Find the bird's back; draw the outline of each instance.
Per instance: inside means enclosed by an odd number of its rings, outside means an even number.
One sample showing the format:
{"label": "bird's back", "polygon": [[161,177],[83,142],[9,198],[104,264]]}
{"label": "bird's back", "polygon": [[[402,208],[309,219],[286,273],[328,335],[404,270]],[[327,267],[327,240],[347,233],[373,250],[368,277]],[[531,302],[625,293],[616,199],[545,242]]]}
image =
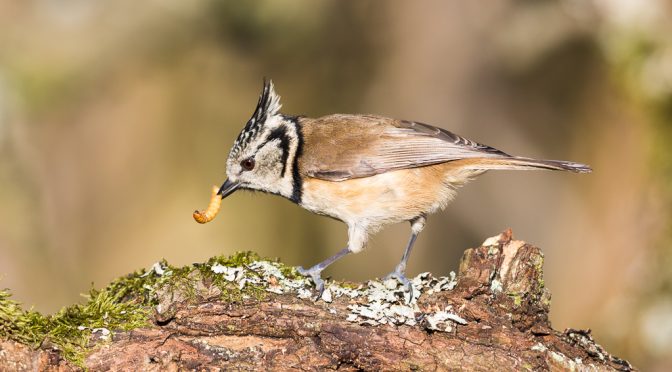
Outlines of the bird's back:
{"label": "bird's back", "polygon": [[303,152],[300,164],[302,174],[311,177],[328,180],[339,181],[347,179],[367,177],[395,170],[419,167],[463,159],[490,158],[509,158],[508,154],[496,149],[464,138],[446,130],[420,123],[371,115],[352,115],[336,114],[315,119],[307,118],[299,119],[304,142]]}

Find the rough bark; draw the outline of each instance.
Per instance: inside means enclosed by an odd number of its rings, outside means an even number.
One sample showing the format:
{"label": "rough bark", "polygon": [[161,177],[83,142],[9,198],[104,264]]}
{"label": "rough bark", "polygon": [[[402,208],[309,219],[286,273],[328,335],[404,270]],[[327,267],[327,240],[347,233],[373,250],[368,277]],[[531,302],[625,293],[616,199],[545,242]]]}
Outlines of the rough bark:
{"label": "rough bark", "polygon": [[[109,341],[91,340],[95,346],[85,358],[85,366],[93,371],[106,370],[317,370],[327,369],[352,370],[473,370],[477,371],[564,370],[634,370],[630,363],[612,356],[593,341],[589,331],[568,329],[562,332],[552,329],[548,319],[551,293],[543,286],[542,270],[543,256],[539,248],[512,239],[511,231],[485,241],[482,247],[465,250],[453,289],[421,294],[415,309],[416,325],[377,324],[377,320],[361,316],[353,321],[353,305],[362,304],[367,299],[336,296],[329,302],[298,298],[296,293],[270,294],[262,300],[250,299],[234,302],[223,302],[220,296],[199,296],[197,300],[188,300],[176,293],[166,294],[153,316],[154,326],[126,332],[115,332]],[[0,369],[65,371],[77,368],[61,359],[56,351],[45,348],[35,350],[12,342],[0,343]],[[452,315],[437,327],[435,314],[443,310]],[[202,283],[201,294],[209,291],[208,283]]]}

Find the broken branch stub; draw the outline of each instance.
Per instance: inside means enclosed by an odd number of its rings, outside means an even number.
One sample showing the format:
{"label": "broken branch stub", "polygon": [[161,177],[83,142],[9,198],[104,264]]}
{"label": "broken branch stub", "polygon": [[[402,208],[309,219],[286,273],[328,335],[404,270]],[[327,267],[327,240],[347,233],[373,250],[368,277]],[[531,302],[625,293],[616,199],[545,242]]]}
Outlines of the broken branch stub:
{"label": "broken branch stub", "polygon": [[480,299],[498,303],[498,308],[506,311],[511,317],[513,324],[521,331],[526,331],[533,328],[535,332],[544,333],[550,330],[548,316],[550,309],[550,291],[544,286],[543,273],[543,255],[540,249],[522,241],[514,240],[510,229],[498,236],[487,239],[481,247],[467,249],[464,253],[460,263],[458,278],[457,291],[462,293],[467,300],[486,295]]}

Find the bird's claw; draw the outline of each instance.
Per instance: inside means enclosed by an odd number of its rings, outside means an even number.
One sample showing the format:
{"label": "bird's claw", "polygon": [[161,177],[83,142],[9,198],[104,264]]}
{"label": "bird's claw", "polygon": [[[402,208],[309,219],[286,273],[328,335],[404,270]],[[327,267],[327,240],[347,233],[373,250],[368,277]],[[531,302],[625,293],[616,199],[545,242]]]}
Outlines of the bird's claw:
{"label": "bird's claw", "polygon": [[405,291],[407,291],[410,295],[409,299],[413,299],[414,292],[413,287],[411,281],[402,273],[404,272],[397,271],[395,270],[383,278],[383,282],[389,279],[393,279],[398,281],[398,282],[404,286]]}
{"label": "bird's claw", "polygon": [[301,266],[297,267],[297,272],[302,275],[310,277],[313,282],[314,282],[317,295],[315,299],[316,300],[321,298],[324,291],[324,281],[321,277],[321,270],[316,270],[314,267],[310,269],[305,269]]}

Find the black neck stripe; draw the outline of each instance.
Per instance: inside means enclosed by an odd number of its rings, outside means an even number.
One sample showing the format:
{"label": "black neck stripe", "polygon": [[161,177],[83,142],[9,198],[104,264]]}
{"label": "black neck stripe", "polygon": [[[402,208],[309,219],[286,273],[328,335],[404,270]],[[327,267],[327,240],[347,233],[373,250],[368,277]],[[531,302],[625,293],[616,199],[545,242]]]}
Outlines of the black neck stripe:
{"label": "black neck stripe", "polygon": [[290,200],[296,204],[300,204],[302,199],[302,181],[301,176],[299,170],[299,166],[298,162],[300,157],[302,156],[303,148],[304,141],[300,126],[298,122],[298,117],[292,117],[286,116],[285,119],[294,126],[296,135],[296,139],[297,143],[296,148],[293,159],[292,170],[292,181],[293,189],[292,194]]}

